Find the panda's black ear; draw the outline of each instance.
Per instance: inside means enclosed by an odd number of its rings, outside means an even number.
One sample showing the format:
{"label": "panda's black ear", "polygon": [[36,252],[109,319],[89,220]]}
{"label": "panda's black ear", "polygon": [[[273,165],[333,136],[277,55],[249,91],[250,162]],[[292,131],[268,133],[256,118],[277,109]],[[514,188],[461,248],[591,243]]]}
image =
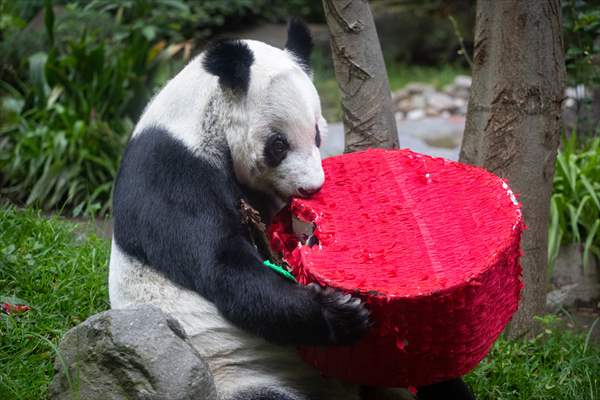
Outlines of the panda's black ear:
{"label": "panda's black ear", "polygon": [[307,25],[300,18],[292,17],[288,21],[287,42],[286,40],[285,49],[292,53],[297,58],[304,70],[308,73],[310,73],[310,57],[313,47],[313,42],[311,34]]}
{"label": "panda's black ear", "polygon": [[224,40],[211,44],[205,51],[205,55],[203,61],[203,67],[211,74],[218,76],[220,85],[235,91],[246,93],[248,89],[250,80],[250,68],[254,60],[254,56],[247,44],[239,40]]}

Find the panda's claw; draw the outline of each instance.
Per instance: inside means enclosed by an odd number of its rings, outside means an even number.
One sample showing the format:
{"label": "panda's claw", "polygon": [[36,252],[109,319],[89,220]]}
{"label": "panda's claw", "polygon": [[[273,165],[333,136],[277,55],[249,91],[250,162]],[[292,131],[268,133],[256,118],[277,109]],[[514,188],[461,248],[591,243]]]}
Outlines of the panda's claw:
{"label": "panda's claw", "polygon": [[323,315],[329,329],[329,340],[330,344],[344,345],[353,343],[366,334],[371,325],[369,317],[370,313],[362,301],[358,298],[346,293],[329,288],[323,288],[312,283],[309,288],[316,296],[318,301],[321,305]]}

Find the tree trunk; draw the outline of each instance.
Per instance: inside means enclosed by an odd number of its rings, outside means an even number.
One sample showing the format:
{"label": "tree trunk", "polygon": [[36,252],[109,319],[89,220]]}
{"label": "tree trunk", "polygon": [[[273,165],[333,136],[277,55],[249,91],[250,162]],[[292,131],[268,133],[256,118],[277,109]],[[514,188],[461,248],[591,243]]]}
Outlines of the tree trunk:
{"label": "tree trunk", "polygon": [[475,37],[473,79],[460,161],[481,166],[508,180],[513,190],[521,195],[525,223],[528,227],[523,236],[522,243],[524,254],[522,259],[524,290],[520,306],[508,329],[509,335],[513,337],[534,333],[534,316],[543,313],[546,293],[547,241],[547,225],[555,162],[560,135],[561,102],[563,97],[565,72],[559,0],[478,0],[477,6]]}
{"label": "tree trunk", "polygon": [[369,4],[364,0],[322,0],[331,38],[331,46],[336,76],[342,95],[343,120],[345,132],[345,153],[372,147],[397,148],[398,143],[395,120],[392,110],[391,94],[383,57]]}

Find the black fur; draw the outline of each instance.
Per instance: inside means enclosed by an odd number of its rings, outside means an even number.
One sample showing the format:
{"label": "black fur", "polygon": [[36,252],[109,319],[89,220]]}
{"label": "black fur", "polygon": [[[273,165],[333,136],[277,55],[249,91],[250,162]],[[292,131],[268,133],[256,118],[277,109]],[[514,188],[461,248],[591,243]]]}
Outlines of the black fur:
{"label": "black fur", "polygon": [[157,270],[173,282],[198,293],[215,304],[223,316],[239,327],[277,343],[296,344],[326,344],[349,343],[358,339],[368,328],[368,313],[362,304],[337,292],[322,289],[318,287],[306,288],[295,284],[262,265],[263,259],[251,243],[247,229],[241,222],[239,203],[243,193],[233,174],[232,167],[220,169],[195,156],[180,142],[174,139],[162,128],[148,128],[132,140],[126,149],[117,179],[114,194],[114,235],[116,242],[124,252]]}
{"label": "black fur", "polygon": [[318,125],[315,125],[316,134],[315,137],[315,143],[316,147],[320,148],[321,144],[321,138],[320,131]]}
{"label": "black fur", "polygon": [[296,56],[304,70],[309,74],[311,69],[310,64],[310,57],[313,47],[313,40],[309,29],[305,23],[299,18],[293,17],[289,19],[288,24],[287,40],[285,46],[285,48]]}
{"label": "black fur", "polygon": [[205,51],[205,55],[203,61],[203,67],[210,73],[219,77],[219,84],[235,91],[239,91],[243,93],[247,92],[250,80],[250,68],[254,61],[254,55],[248,46],[240,40],[223,40],[213,44]]}
{"label": "black fur", "polygon": [[276,133],[269,137],[266,142],[264,148],[263,152],[264,158],[266,162],[269,167],[274,168],[281,164],[287,155],[288,151],[290,147],[289,143],[284,135],[280,133]]}
{"label": "black fur", "polygon": [[470,389],[461,378],[457,378],[418,388],[417,393],[417,400],[438,400],[442,399],[447,400],[476,400]]}

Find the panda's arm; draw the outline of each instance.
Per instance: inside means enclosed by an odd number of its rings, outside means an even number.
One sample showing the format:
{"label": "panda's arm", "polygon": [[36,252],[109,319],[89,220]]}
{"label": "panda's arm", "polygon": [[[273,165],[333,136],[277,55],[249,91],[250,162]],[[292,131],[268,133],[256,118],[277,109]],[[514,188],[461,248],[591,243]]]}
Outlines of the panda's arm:
{"label": "panda's arm", "polygon": [[357,339],[365,332],[368,325],[368,314],[362,305],[348,295],[322,289],[317,286],[303,287],[288,280],[264,266],[256,249],[242,236],[235,236],[223,241],[218,248],[217,257],[217,268],[209,270],[208,280],[210,296],[222,314],[234,324],[274,342],[292,344],[336,344],[349,343]]}
{"label": "panda's arm", "polygon": [[363,305],[342,294],[317,288],[306,288],[292,283],[264,266],[257,250],[252,246],[242,225],[239,213],[239,188],[230,171],[217,168],[193,154],[181,143],[175,140],[163,129],[151,129],[141,133],[130,144],[123,158],[114,193],[114,236],[117,243],[126,253],[158,271],[177,284],[197,292],[215,304],[223,316],[239,327],[276,342],[299,344],[318,344],[347,343],[356,339],[367,330],[368,314]]}
{"label": "panda's arm", "polygon": [[[348,295],[315,287],[303,287],[284,278],[262,264],[262,258],[245,233],[235,209],[223,205],[233,205],[234,199],[227,199],[227,193],[219,193],[218,198],[204,204],[201,213],[193,215],[186,209],[164,203],[162,199],[156,199],[153,204],[164,210],[163,222],[153,227],[156,217],[146,223],[142,231],[152,235],[145,238],[149,263],[172,277],[178,284],[190,288],[214,303],[221,314],[235,325],[271,341],[283,344],[342,344],[355,342],[368,328],[368,313],[363,305]],[[203,199],[209,198],[210,194],[204,193]]]}

